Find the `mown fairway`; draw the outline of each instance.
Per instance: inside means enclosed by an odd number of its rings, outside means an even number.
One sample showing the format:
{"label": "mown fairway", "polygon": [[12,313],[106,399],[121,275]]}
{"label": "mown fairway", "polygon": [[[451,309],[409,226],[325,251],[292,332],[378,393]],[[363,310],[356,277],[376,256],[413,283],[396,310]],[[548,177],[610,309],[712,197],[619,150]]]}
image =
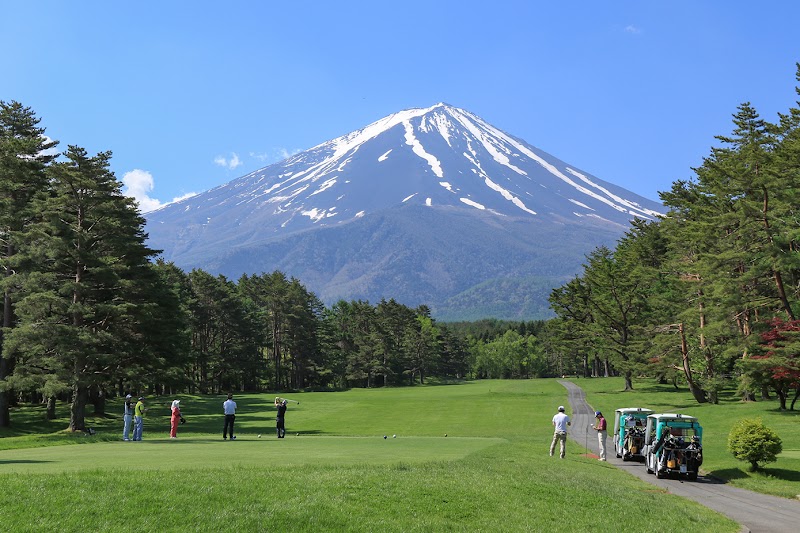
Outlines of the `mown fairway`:
{"label": "mown fairway", "polygon": [[[0,440],[0,479],[6,488],[0,497],[0,523],[5,531],[137,530],[142,531],[277,531],[300,530],[402,531],[491,530],[532,531],[559,528],[574,531],[624,530],[662,531],[666,522],[673,529],[700,528],[705,531],[738,531],[738,525],[698,505],[675,497],[584,455],[570,442],[566,461],[548,457],[547,450],[552,434],[550,420],[558,404],[566,402],[566,390],[553,380],[489,381],[423,387],[287,395],[302,403],[289,405],[286,440],[275,439],[272,395],[237,396],[237,442],[222,442],[221,397],[180,397],[188,423],[180,428],[178,440],[167,439],[167,398],[151,399],[142,443],[121,442],[121,416],[92,421],[99,434],[92,437],[26,435],[26,429],[47,430],[36,408],[14,413],[15,432]],[[108,410],[117,413],[120,402],[115,402]]]}
{"label": "mown fairway", "polygon": [[[704,462],[702,468],[705,472],[728,480],[735,486],[764,493],[791,498],[800,496],[800,411],[780,411],[777,401],[741,402],[735,391],[727,391],[720,395],[720,404],[698,404],[686,389],[676,390],[670,385],[659,385],[651,380],[641,380],[634,383],[635,391],[624,392],[624,382],[622,378],[605,378],[601,379],[577,379],[572,381],[585,390],[589,404],[602,411],[613,425],[613,410],[622,407],[644,407],[659,412],[677,412],[697,417],[704,429]],[[751,473],[747,471],[749,465],[735,459],[727,448],[727,439],[732,426],[742,418],[761,418],[765,424],[776,432],[782,440],[783,450],[776,462],[766,464],[761,472]]]}

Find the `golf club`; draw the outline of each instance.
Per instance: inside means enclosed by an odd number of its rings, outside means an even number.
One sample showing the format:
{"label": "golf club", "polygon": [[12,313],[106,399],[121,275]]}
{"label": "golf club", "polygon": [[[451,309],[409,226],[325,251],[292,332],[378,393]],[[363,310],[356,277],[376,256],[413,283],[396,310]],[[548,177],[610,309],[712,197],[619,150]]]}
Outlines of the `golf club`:
{"label": "golf club", "polygon": [[299,405],[300,402],[295,400],[289,399],[285,399],[286,401],[295,403]]}

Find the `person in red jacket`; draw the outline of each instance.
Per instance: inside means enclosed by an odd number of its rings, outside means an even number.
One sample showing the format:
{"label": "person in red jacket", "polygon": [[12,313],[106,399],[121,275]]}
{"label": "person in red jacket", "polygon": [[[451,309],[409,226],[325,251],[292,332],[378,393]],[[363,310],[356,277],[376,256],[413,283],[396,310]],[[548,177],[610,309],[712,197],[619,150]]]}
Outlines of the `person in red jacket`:
{"label": "person in red jacket", "polygon": [[182,422],[183,420],[180,409],[180,400],[175,399],[172,403],[171,410],[171,419],[170,434],[170,438],[174,439],[177,438],[177,429],[179,422]]}

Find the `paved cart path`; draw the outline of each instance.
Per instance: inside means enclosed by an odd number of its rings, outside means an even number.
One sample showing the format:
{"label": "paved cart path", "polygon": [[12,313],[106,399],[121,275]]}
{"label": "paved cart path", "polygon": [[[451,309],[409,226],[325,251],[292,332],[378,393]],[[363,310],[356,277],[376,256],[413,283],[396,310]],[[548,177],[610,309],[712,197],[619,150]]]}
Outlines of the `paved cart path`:
{"label": "paved cart path", "polygon": [[[641,479],[677,495],[689,498],[727,516],[741,524],[748,530],[755,533],[792,533],[800,531],[800,501],[766,495],[730,486],[723,482],[706,476],[699,476],[697,481],[683,481],[676,479],[658,479],[653,475],[647,473],[644,464],[636,461],[623,461],[615,456],[610,433],[606,446],[608,463],[620,468]],[[572,424],[569,435],[572,440],[588,449],[596,455],[599,451],[596,432],[589,428],[595,423],[594,410],[587,402],[583,390],[572,382],[559,381],[567,390],[572,413]],[[613,432],[613,412],[611,416],[609,429]]]}

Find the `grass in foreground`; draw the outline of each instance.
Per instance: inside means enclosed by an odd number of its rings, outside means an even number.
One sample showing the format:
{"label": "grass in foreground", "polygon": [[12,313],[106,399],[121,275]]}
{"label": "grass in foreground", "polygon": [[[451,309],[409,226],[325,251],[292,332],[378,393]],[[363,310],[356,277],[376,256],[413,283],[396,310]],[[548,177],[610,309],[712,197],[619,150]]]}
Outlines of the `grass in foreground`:
{"label": "grass in foreground", "polygon": [[[260,467],[200,468],[181,470],[92,470],[2,478],[7,489],[0,498],[0,519],[9,531],[75,531],[87,528],[109,531],[135,530],[154,531],[322,531],[474,531],[478,530],[539,531],[557,528],[569,531],[606,531],[610,517],[619,530],[662,531],[664,522],[677,530],[700,528],[705,531],[733,532],[739,529],[736,524],[695,503],[662,492],[614,468],[573,454],[565,461],[547,458],[538,442],[514,441],[489,447],[458,461],[433,461],[417,463],[282,466],[268,463]],[[616,512],[621,504],[635,512]],[[33,513],[30,502],[37,502]]]}
{"label": "grass in foreground", "polygon": [[[698,404],[686,389],[677,390],[671,385],[660,385],[651,380],[639,380],[634,382],[634,391],[624,392],[624,382],[622,378],[596,378],[571,380],[585,390],[590,405],[604,413],[612,426],[614,409],[624,407],[644,407],[658,412],[681,413],[697,417],[703,427],[704,462],[701,470],[728,481],[735,486],[763,493],[792,498],[800,496],[800,411],[780,412],[777,401],[742,402],[733,390],[721,393],[719,404]],[[782,440],[783,450],[775,463],[769,463],[760,471],[754,473],[748,472],[748,464],[737,460],[727,449],[727,439],[732,426],[742,418],[761,418],[765,424],[776,432]]]}
{"label": "grass in foreground", "polygon": [[[187,398],[184,411],[190,422],[182,428],[177,441],[165,439],[167,417],[150,412],[143,443],[98,442],[83,438],[89,445],[7,449],[0,453],[0,480],[6,489],[0,493],[0,525],[12,531],[142,530],[151,531],[283,530],[288,531],[469,531],[482,530],[533,531],[558,528],[570,531],[607,531],[611,520],[617,530],[662,531],[666,522],[673,528],[728,532],[739,531],[738,525],[698,504],[670,495],[617,469],[581,455],[583,451],[570,442],[566,461],[548,457],[547,450],[552,433],[550,420],[557,404],[566,403],[566,390],[553,380],[487,381],[459,385],[293,395],[302,403],[287,414],[289,438],[278,441],[271,432],[273,411],[265,408],[269,394],[238,397],[242,413],[237,417],[240,439],[233,443],[220,441],[221,403],[219,398]],[[108,431],[118,433],[118,420],[112,420]],[[33,436],[19,436],[1,440],[29,440]]]}

